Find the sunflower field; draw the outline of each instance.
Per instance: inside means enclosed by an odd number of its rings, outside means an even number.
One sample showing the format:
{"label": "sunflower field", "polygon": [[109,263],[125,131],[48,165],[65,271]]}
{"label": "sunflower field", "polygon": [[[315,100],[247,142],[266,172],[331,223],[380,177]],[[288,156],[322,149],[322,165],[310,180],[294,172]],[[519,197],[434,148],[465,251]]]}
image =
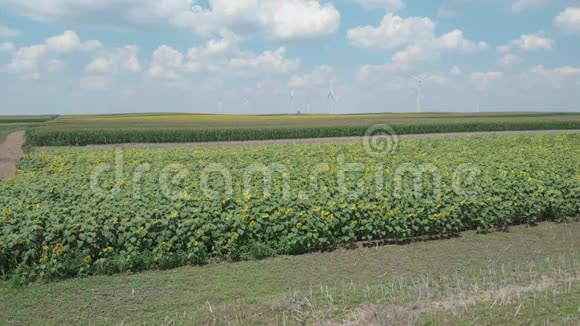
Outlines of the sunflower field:
{"label": "sunflower field", "polygon": [[485,231],[517,224],[533,224],[549,220],[577,219],[580,213],[580,134],[562,135],[516,136],[403,140],[395,153],[387,156],[370,155],[361,143],[256,146],[252,147],[107,149],[103,150],[63,149],[30,153],[20,161],[18,176],[0,183],[0,277],[26,283],[35,279],[49,280],[76,276],[169,268],[191,264],[204,264],[211,260],[241,260],[328,250],[373,241],[406,241],[424,237],[450,236],[466,230]]}

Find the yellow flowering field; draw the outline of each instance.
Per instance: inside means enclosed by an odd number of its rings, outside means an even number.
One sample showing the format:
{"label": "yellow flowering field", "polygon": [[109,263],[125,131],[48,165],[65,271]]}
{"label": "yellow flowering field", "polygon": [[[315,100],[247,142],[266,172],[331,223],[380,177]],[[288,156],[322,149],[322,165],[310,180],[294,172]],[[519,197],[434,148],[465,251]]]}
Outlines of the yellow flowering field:
{"label": "yellow flowering field", "polygon": [[108,149],[104,150],[70,149],[31,153],[21,160],[17,177],[0,182],[0,268],[2,277],[23,281],[166,268],[190,264],[203,264],[210,259],[239,260],[328,250],[362,241],[404,241],[424,237],[451,236],[465,230],[488,230],[513,225],[580,217],[580,134],[403,140],[396,152],[385,157],[370,155],[360,143],[259,146],[253,147]]}

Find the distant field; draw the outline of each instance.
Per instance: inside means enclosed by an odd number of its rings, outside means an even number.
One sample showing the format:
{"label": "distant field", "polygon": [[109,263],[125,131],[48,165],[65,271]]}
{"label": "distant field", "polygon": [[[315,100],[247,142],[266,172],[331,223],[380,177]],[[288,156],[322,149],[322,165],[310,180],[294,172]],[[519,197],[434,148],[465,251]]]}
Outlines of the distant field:
{"label": "distant field", "polygon": [[378,124],[389,124],[400,134],[484,131],[570,129],[580,129],[580,113],[494,113],[472,114],[438,113],[394,113],[388,114],[333,115],[269,115],[257,116],[190,114],[133,114],[111,115],[68,115],[59,117],[38,128],[33,128],[28,135],[28,144],[35,146],[58,146],[129,143],[136,142],[152,143],[167,142],[200,142],[332,137],[363,136],[369,127]]}
{"label": "distant field", "polygon": [[26,123],[45,122],[54,119],[58,117],[57,115],[53,115],[31,116],[4,116],[0,115],[0,124],[24,123]]}
{"label": "distant field", "polygon": [[2,136],[10,132],[17,130],[27,129],[31,127],[37,127],[44,123],[57,117],[57,116],[1,116],[0,114],[0,140]]}

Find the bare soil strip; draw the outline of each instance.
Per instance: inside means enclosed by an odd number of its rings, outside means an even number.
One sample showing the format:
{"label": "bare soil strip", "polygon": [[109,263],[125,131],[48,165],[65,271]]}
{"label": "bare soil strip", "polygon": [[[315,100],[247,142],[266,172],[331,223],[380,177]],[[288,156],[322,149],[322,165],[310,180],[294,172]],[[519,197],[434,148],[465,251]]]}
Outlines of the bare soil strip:
{"label": "bare soil strip", "polygon": [[0,179],[6,179],[11,177],[16,174],[16,163],[20,158],[23,154],[22,147],[25,141],[25,131],[17,131],[6,136],[0,137]]}
{"label": "bare soil strip", "polygon": [[[109,145],[92,145],[74,148],[82,148],[90,150],[112,148],[162,148],[185,147],[217,147],[246,146],[275,145],[311,144],[334,143],[339,143],[360,142],[364,141],[364,137],[333,137],[329,138],[288,139],[272,140],[242,141],[210,142],[186,143],[133,143]],[[444,133],[404,135],[396,136],[399,139],[428,139],[457,137],[474,136],[489,136],[512,135],[560,134],[573,134],[580,133],[580,130],[536,130],[532,131],[511,131],[489,132]],[[47,146],[49,147],[36,147],[37,151],[49,150],[55,148],[66,148],[71,146],[57,147]]]}

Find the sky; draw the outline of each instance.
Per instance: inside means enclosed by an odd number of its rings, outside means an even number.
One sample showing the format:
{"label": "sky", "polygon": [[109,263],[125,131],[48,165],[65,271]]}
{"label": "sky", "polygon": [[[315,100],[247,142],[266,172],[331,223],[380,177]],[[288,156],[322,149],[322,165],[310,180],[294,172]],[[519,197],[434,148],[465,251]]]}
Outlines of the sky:
{"label": "sky", "polygon": [[181,112],[230,114],[345,113],[434,111],[441,112],[541,111],[580,112],[580,1],[554,0],[346,0],[325,1],[303,0],[0,0],[0,115],[154,112]]}

